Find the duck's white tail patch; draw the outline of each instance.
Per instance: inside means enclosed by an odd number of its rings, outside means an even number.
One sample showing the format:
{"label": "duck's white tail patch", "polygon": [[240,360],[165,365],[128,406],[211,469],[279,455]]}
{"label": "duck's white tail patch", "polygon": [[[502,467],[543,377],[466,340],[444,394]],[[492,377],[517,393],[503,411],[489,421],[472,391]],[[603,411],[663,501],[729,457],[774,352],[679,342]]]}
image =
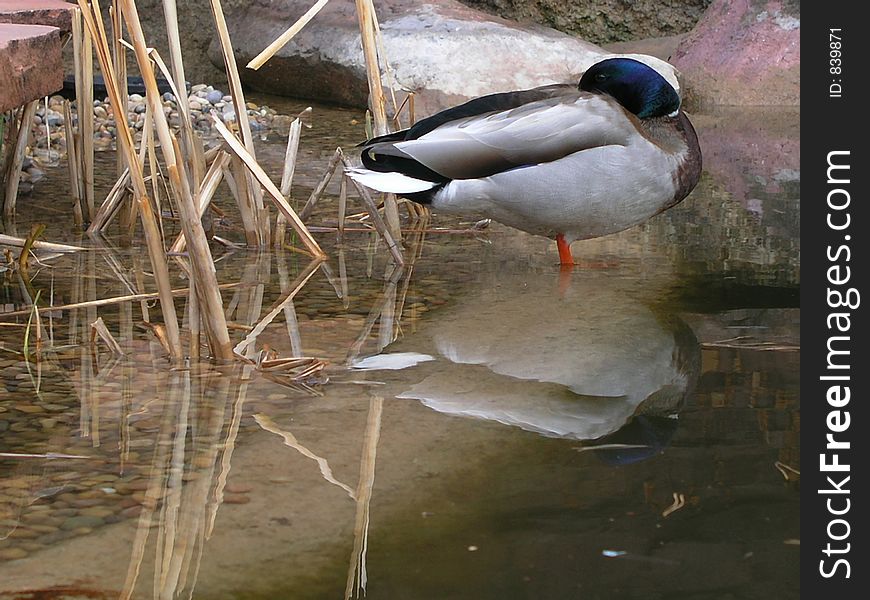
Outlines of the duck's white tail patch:
{"label": "duck's white tail patch", "polygon": [[352,168],[345,172],[355,181],[367,187],[378,191],[397,194],[421,192],[437,187],[438,183],[413,178],[396,172],[386,173],[373,171],[363,168]]}

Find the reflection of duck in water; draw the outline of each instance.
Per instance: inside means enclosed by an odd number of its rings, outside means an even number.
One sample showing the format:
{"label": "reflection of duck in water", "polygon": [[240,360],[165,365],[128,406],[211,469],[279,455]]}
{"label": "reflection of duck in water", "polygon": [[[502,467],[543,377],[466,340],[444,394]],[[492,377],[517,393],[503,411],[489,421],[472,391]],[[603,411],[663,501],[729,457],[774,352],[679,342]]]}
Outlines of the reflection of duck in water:
{"label": "reflection of duck in water", "polygon": [[[675,414],[693,385],[698,365],[698,343],[688,326],[672,316],[662,316],[631,295],[611,277],[593,275],[573,281],[564,298],[554,298],[549,289],[552,281],[540,282],[526,276],[520,288],[501,278],[499,285],[433,323],[432,341],[440,360],[421,364],[416,368],[427,376],[396,396],[412,398],[439,412],[500,422],[551,437],[598,441],[596,448],[614,448],[607,454],[623,462],[665,445],[673,428],[655,418]],[[624,437],[634,431],[636,443]],[[644,418],[631,426],[632,417]]]}

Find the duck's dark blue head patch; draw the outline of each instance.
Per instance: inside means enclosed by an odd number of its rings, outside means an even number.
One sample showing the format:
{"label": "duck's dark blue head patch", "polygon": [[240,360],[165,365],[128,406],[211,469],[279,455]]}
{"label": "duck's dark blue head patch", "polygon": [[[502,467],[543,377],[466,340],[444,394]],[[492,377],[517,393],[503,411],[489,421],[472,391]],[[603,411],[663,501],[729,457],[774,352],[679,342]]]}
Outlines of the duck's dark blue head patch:
{"label": "duck's dark blue head patch", "polygon": [[593,65],[584,73],[579,85],[580,90],[596,93],[608,94],[618,101],[625,108],[642,119],[668,115],[678,110],[680,105],[680,97],[674,88],[659,72],[642,62],[628,58],[619,57],[601,61]]}

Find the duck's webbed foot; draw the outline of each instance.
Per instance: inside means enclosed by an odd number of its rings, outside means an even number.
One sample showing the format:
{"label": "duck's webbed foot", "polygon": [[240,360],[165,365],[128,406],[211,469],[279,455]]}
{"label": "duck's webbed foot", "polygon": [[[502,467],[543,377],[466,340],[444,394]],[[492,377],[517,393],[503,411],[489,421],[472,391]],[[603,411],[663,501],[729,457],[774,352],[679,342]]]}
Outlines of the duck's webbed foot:
{"label": "duck's webbed foot", "polygon": [[556,237],[557,246],[560,260],[560,265],[564,267],[573,266],[576,264],[571,253],[570,244],[565,238],[563,234],[558,234]]}

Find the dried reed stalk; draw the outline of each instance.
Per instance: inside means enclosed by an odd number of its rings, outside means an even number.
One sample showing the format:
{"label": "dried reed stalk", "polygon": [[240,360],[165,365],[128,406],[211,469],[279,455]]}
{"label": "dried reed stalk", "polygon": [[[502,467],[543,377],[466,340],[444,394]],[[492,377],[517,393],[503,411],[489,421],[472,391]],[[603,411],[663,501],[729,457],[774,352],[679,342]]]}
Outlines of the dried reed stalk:
{"label": "dried reed stalk", "polygon": [[200,357],[201,337],[201,317],[195,289],[196,284],[195,279],[190,278],[190,291],[188,295],[188,320],[189,342],[189,359],[196,362]]}
{"label": "dried reed stalk", "polygon": [[183,175],[183,165],[177,159],[173,138],[163,111],[155,76],[151,68],[144,36],[135,3],[131,0],[121,0],[120,4],[147,92],[146,99],[151,108],[157,134],[160,140],[162,152],[177,205],[188,246],[192,269],[197,282],[196,288],[212,354],[219,359],[232,359],[230,343],[214,266],[206,237],[190,190],[189,183]]}
{"label": "dried reed stalk", "polygon": [[121,176],[112,187],[106,198],[94,215],[88,228],[88,233],[103,232],[120,207],[122,201],[126,195],[127,189],[131,182],[131,178],[129,169],[125,169]]}
{"label": "dried reed stalk", "polygon": [[[285,153],[284,164],[280,187],[280,192],[285,198],[289,200],[292,184],[293,177],[295,173],[298,151],[301,135],[302,119],[297,117],[291,124],[288,136],[288,141]],[[278,248],[283,247],[285,241],[286,225],[287,221],[282,212],[277,214],[274,239],[274,246]]]}
{"label": "dried reed stalk", "polygon": [[[74,302],[69,304],[38,307],[37,310],[41,313],[45,312],[64,311],[92,307],[106,306],[125,302],[140,301],[145,301],[160,298],[160,293],[142,293],[88,301]],[[0,312],[0,319],[5,318],[29,315],[32,309],[22,309],[22,310],[6,312]],[[189,294],[189,288],[182,288],[178,289],[170,290],[171,296],[184,296]],[[239,283],[220,284],[220,289],[231,289],[241,287]],[[143,314],[143,320],[147,320],[147,314]],[[141,286],[142,282],[137,280],[137,285]]]}
{"label": "dried reed stalk", "polygon": [[293,283],[290,291],[286,292],[282,298],[256,325],[243,340],[238,343],[233,350],[236,354],[241,355],[253,344],[256,342],[256,339],[274,319],[305,285],[317,270],[322,263],[322,260],[314,259],[297,278]]}
{"label": "dried reed stalk", "polygon": [[[377,38],[377,17],[371,0],[355,0],[360,29],[368,83],[370,95],[369,102],[374,122],[374,136],[384,135],[390,132],[386,112],[386,101],[381,80]],[[397,240],[401,240],[401,231],[396,198],[394,194],[386,194],[384,204],[384,213],[392,237]]]}
{"label": "dried reed stalk", "polygon": [[232,178],[227,180],[233,182],[231,187],[238,206],[246,239],[247,246],[256,247],[259,245],[259,232],[257,228],[255,211],[248,190],[250,183],[249,177],[240,158],[233,156],[232,165]]}
{"label": "dried reed stalk", "polygon": [[[164,253],[161,234],[148,197],[143,176],[139,167],[131,170],[131,181],[142,222],[157,287],[170,346],[170,356],[174,359],[181,359],[182,353],[177,317],[171,291],[169,272]],[[96,4],[97,14],[92,14],[85,0],[78,0],[80,8],[89,32],[97,41],[96,48],[111,104],[115,115],[126,115],[127,98],[121,98],[114,77],[114,68],[105,36],[101,36],[98,27],[102,28],[102,17]],[[134,152],[133,139],[125,118],[116,118],[117,137],[121,151],[125,153],[127,164],[138,166]],[[146,62],[143,72],[151,71]]]}
{"label": "dried reed stalk", "polygon": [[328,162],[324,174],[313,190],[306,203],[303,207],[299,214],[299,218],[304,222],[310,215],[331,180],[337,166],[343,156],[341,148],[338,147]]}
{"label": "dried reed stalk", "polygon": [[112,353],[117,356],[123,356],[124,353],[120,346],[106,326],[101,317],[91,324],[91,344],[94,344],[97,336],[104,342]]}
{"label": "dried reed stalk", "polygon": [[[213,15],[222,51],[232,100],[242,142],[248,153],[256,160],[256,155],[250,125],[248,119],[246,103],[236,62],[233,53],[232,44],[220,0],[210,0]],[[257,185],[253,174],[249,174],[247,190],[254,210],[255,221],[258,225],[258,245],[262,247],[266,244],[268,237],[268,223],[263,212],[263,195],[261,187]]]}
{"label": "dried reed stalk", "polygon": [[340,185],[338,207],[338,221],[337,226],[336,241],[338,244],[342,244],[344,240],[344,234],[347,203],[347,177],[342,173]]}
{"label": "dried reed stalk", "polygon": [[186,92],[186,84],[177,15],[176,0],[163,0],[163,5],[172,71],[170,81],[174,81],[174,92],[181,120],[182,143],[185,151],[184,155],[188,166],[188,171],[191,175],[191,185],[195,188],[200,185],[205,172],[205,166],[197,152],[197,136],[192,127],[188,96]]}
{"label": "dried reed stalk", "polygon": [[[405,263],[402,251],[391,234],[383,220],[380,216],[377,206],[366,188],[362,186],[355,181],[350,180],[363,200],[369,213],[373,225],[384,240],[390,252],[398,266],[402,266]],[[346,169],[351,167],[344,156],[342,161]]]}
{"label": "dried reed stalk", "polygon": [[326,256],[305,226],[277,188],[253,157],[230,132],[226,127],[217,117],[213,116],[213,121],[216,129],[224,138],[233,152],[243,161],[248,169],[271,196],[278,210],[282,212],[297,232],[307,248],[315,257],[322,258]]}
{"label": "dried reed stalk", "polygon": [[[200,219],[204,216],[213,197],[218,187],[224,176],[223,174],[225,169],[230,163],[230,155],[222,150],[210,166],[196,194],[196,201]],[[185,238],[180,233],[169,250],[173,253],[179,253],[183,252],[186,245]]]}
{"label": "dried reed stalk", "polygon": [[[122,98],[128,98],[126,52],[125,46],[122,41],[123,39],[123,23],[122,18],[118,9],[118,0],[112,0],[112,5],[110,8],[110,16],[112,25],[113,39],[112,49],[113,53],[113,59],[115,70],[115,79],[118,85],[119,93]],[[116,155],[116,166],[119,178],[127,167],[123,153],[118,152]],[[128,211],[128,218],[135,219],[135,203],[131,203],[132,210]]]}
{"label": "dried reed stalk", "polygon": [[63,103],[64,122],[67,156],[67,162],[70,181],[70,191],[73,201],[73,207],[74,223],[78,226],[82,226],[84,222],[82,208],[81,179],[79,173],[79,165],[77,157],[76,148],[77,143],[73,128],[71,108],[69,100],[65,99]]}
{"label": "dried reed stalk", "polygon": [[309,22],[316,16],[329,0],[319,0],[289,28],[277,38],[259,54],[245,66],[256,71],[279,51]]}
{"label": "dried reed stalk", "polygon": [[12,155],[6,177],[5,196],[3,210],[4,219],[11,219],[14,215],[23,163],[27,146],[30,136],[31,126],[39,100],[33,100],[24,105],[21,114],[20,122],[17,132],[15,144],[11,149]]}
{"label": "dried reed stalk", "polygon": [[[85,200],[85,209],[88,220],[92,219],[95,211],[94,186],[94,131],[93,92],[93,36],[85,28],[82,39],[82,77],[81,98],[77,98],[77,110],[80,148],[78,154],[82,167],[80,171],[83,183],[83,196]],[[126,101],[123,115],[126,115]]]}

